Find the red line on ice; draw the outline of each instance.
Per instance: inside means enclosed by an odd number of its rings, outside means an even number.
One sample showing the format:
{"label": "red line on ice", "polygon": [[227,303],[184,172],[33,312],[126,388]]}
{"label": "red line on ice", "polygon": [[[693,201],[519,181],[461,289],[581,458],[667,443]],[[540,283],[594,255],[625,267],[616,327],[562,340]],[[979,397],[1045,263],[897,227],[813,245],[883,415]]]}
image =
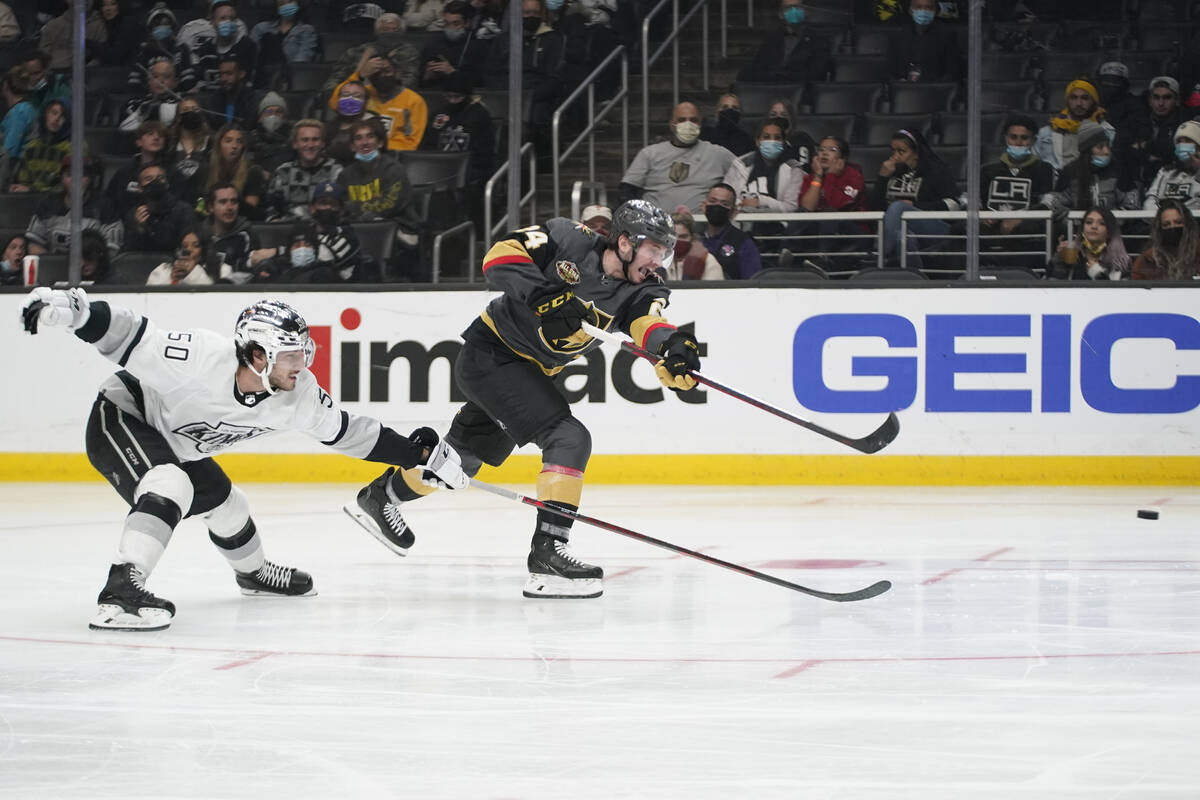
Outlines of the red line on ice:
{"label": "red line on ice", "polygon": [[[964,566],[947,570],[922,582],[921,585],[932,585],[945,579],[968,568]],[[1014,549],[1011,547],[1006,547],[972,560],[973,563],[985,562]]]}

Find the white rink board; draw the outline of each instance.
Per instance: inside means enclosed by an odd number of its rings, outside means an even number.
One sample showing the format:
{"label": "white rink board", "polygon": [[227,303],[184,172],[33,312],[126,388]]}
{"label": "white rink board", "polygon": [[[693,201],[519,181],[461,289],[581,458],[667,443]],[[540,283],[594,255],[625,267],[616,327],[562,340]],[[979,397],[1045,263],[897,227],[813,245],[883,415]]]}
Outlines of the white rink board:
{"label": "white rink board", "polygon": [[[667,316],[675,324],[693,323],[707,351],[703,369],[713,377],[826,427],[857,436],[875,429],[891,401],[901,419],[902,433],[887,451],[893,455],[1196,455],[1200,450],[1200,324],[1194,314],[1198,295],[1189,289],[809,289],[772,287],[674,291]],[[405,341],[411,351],[450,347],[492,295],[482,292],[264,293],[297,305],[317,332],[326,329],[332,395],[349,411],[373,415],[403,431],[425,424],[444,430],[459,404],[450,399],[450,370],[444,358],[428,367],[428,400],[409,401],[412,373],[405,358],[368,370],[372,346],[384,350]],[[612,352],[604,353],[604,382],[596,377],[588,387],[604,399],[576,401],[573,412],[592,430],[595,453],[735,454],[843,454],[845,448],[710,390],[704,404],[689,404],[659,389],[650,365],[640,361],[614,370]],[[0,343],[9,380],[22,386],[0,416],[0,452],[82,452],[85,419],[100,381],[116,368],[84,343],[56,329],[31,338],[16,325],[21,294],[0,294]],[[203,327],[230,332],[236,314],[258,295],[242,293],[114,294],[90,294],[147,314],[163,328]],[[302,437],[287,435],[257,440],[241,452],[325,452],[323,447]],[[357,346],[360,362],[356,380],[342,380],[343,348]],[[387,374],[387,401],[370,400],[371,373]],[[796,365],[796,350],[820,355],[820,367],[811,357]],[[583,392],[585,377],[569,377],[566,387]],[[832,413],[852,402],[865,409],[860,413]],[[625,398],[639,390],[649,392],[640,403]],[[361,321],[347,330],[349,308]],[[343,399],[357,385],[358,401]],[[846,392],[866,393],[854,401]]]}

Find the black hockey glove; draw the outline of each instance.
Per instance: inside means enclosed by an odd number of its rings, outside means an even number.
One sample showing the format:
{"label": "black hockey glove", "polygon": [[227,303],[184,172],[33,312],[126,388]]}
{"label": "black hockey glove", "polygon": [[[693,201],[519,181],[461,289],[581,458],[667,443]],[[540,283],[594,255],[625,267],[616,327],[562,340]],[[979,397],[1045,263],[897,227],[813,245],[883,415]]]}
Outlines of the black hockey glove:
{"label": "black hockey glove", "polygon": [[700,369],[699,346],[694,337],[685,331],[677,330],[664,343],[659,353],[664,358],[655,365],[655,371],[661,383],[666,387],[675,391],[687,391],[693,389],[698,383],[689,373]]}
{"label": "black hockey glove", "polygon": [[581,325],[584,320],[589,318],[589,308],[574,293],[568,286],[556,286],[535,294],[530,301],[530,307],[539,319],[544,338],[549,342],[562,339],[570,339],[581,330]]}

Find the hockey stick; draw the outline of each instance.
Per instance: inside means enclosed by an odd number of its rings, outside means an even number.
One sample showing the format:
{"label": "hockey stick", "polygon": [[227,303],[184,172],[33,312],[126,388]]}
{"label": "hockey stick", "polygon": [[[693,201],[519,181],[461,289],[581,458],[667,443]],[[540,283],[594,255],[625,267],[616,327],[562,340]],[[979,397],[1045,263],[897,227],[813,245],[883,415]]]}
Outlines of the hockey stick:
{"label": "hockey stick", "polygon": [[570,519],[581,522],[683,555],[695,558],[760,580],[815,597],[836,602],[846,602],[870,599],[889,590],[892,584],[885,579],[857,591],[844,593],[826,592],[799,585],[746,567],[695,551],[592,517],[570,510],[549,505],[541,501],[498,486],[471,478],[470,485],[501,497],[519,502]]}
{"label": "hockey stick", "polygon": [[[823,427],[717,381],[696,371],[690,371],[690,375],[699,383],[726,394],[863,453],[871,454],[883,449],[895,439],[899,431],[899,422],[894,412],[889,415],[882,425],[873,432],[862,438],[852,438]],[[624,350],[653,363],[660,362],[661,358],[626,339],[583,321],[582,326],[586,333],[603,341],[619,345]]]}

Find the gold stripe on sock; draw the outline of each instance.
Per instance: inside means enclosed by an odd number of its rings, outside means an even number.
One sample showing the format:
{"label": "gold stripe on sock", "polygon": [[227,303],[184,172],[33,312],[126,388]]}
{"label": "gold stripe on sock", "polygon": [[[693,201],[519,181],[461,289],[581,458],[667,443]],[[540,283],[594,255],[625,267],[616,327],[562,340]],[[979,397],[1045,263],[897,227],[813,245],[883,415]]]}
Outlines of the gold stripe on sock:
{"label": "gold stripe on sock", "polygon": [[418,495],[422,496],[430,494],[436,491],[436,487],[427,485],[421,482],[421,470],[418,466],[414,468],[402,469],[400,472],[406,485],[410,490]]}
{"label": "gold stripe on sock", "polygon": [[536,494],[538,499],[544,501],[555,501],[567,503],[577,508],[580,502],[583,483],[582,472],[573,472],[569,474],[557,471],[546,470],[538,474],[536,481]]}

